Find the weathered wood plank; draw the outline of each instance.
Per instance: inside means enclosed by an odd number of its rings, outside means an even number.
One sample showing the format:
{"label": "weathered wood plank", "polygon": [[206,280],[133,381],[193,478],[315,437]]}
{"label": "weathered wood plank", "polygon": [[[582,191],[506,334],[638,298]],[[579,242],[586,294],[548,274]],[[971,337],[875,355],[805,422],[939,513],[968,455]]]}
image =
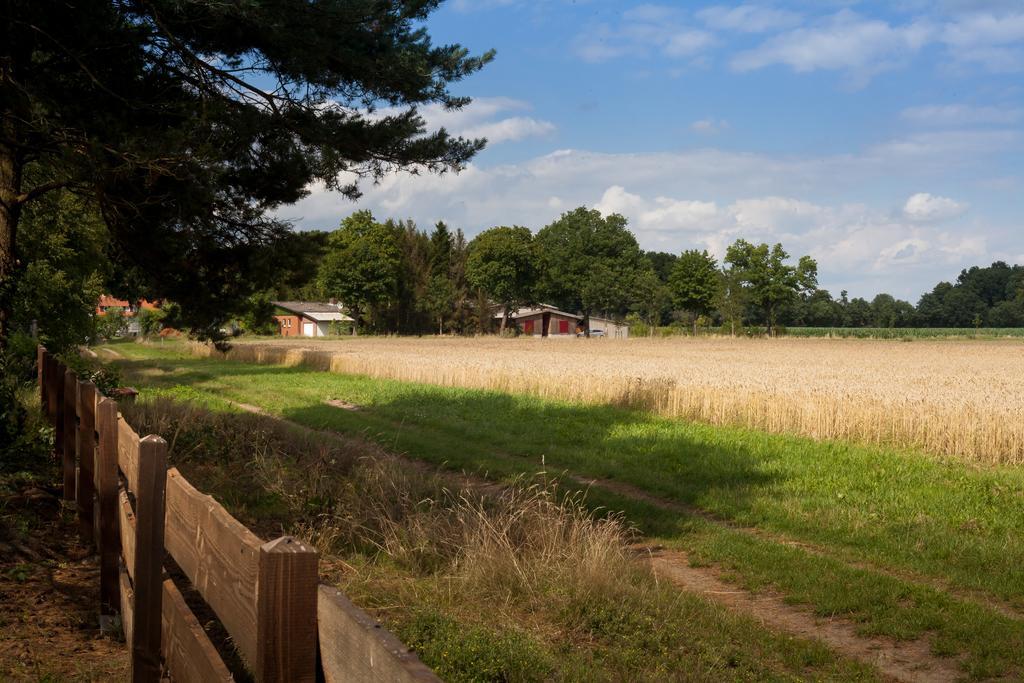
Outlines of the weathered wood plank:
{"label": "weathered wood plank", "polygon": [[124,475],[128,483],[129,490],[135,495],[139,484],[139,448],[140,438],[123,417],[118,414],[117,423],[117,460],[119,469]]}
{"label": "weathered wood plank", "polygon": [[257,599],[257,648],[256,680],[262,683],[275,682],[316,682],[318,556],[316,550],[291,537],[283,537],[265,544],[260,548]]}
{"label": "weathered wood plank", "polygon": [[136,535],[132,579],[135,596],[135,608],[131,663],[133,681],[159,681],[161,674],[161,649],[165,505],[165,492],[167,468],[167,444],[161,437],[150,435],[140,440],[138,458],[138,487],[135,491]]}
{"label": "weathered wood plank", "polygon": [[79,460],[77,494],[77,504],[80,532],[85,540],[90,543],[93,541],[95,484],[95,453],[96,449],[95,430],[96,386],[90,382],[78,382],[78,399],[79,431],[78,444]]}
{"label": "weathered wood plank", "polygon": [[73,371],[66,369],[64,373],[62,451],[63,492],[65,500],[74,501],[76,497],[76,475],[77,417],[76,405],[77,399],[77,378]]}
{"label": "weathered wood plank", "polygon": [[357,607],[335,588],[321,585],[318,591],[318,623],[321,666],[325,683],[357,683],[383,681],[418,683],[440,683],[440,679],[394,636],[362,610]]}
{"label": "weathered wood plank", "polygon": [[100,586],[101,614],[111,615],[120,610],[119,601],[120,593],[118,588],[119,574],[118,566],[121,549],[118,516],[118,485],[117,444],[118,440],[117,417],[117,403],[108,398],[102,398],[97,405],[97,422],[99,437],[96,466],[97,512],[98,521],[97,542],[100,559]]}
{"label": "weathered wood plank", "polygon": [[129,577],[134,581],[135,577],[136,542],[138,533],[135,514],[127,493],[122,487],[118,494],[118,503],[117,507],[118,519],[118,526],[120,533],[120,546]]}
{"label": "weathered wood plank", "polygon": [[119,597],[121,608],[120,613],[126,644],[130,652],[132,647],[134,627],[134,595],[130,579],[124,567],[121,567],[118,575]]}
{"label": "weathered wood plank", "polygon": [[256,584],[258,575],[260,539],[230,515],[212,497],[199,493],[175,468],[170,468],[167,478],[167,506],[165,544],[168,551],[225,626],[249,666],[255,666],[257,649],[256,608]]}
{"label": "weathered wood plank", "polygon": [[177,683],[202,683],[234,680],[200,624],[189,608],[180,592],[169,578],[163,581],[163,593],[162,648],[165,664],[173,681]]}

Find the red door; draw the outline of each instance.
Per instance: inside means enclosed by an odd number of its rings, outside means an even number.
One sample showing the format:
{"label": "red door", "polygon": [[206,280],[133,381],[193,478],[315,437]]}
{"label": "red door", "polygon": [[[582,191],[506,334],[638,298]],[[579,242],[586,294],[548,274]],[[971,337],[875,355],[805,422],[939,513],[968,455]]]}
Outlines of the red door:
{"label": "red door", "polygon": [[524,322],[524,334],[529,335],[534,335],[534,320],[528,320]]}
{"label": "red door", "polygon": [[559,334],[563,334],[568,335],[569,333],[569,320],[558,320],[558,330]]}

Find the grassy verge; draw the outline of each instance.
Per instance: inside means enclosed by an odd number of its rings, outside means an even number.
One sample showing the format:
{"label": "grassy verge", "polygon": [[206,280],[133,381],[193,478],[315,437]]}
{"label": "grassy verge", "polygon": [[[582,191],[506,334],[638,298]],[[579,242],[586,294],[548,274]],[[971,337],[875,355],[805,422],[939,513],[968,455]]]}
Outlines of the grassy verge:
{"label": "grassy verge", "polygon": [[325,439],[263,416],[237,412],[218,398],[182,390],[203,405],[149,397],[123,411],[139,431],[163,434],[170,442],[172,460],[200,489],[215,494],[238,517],[265,536],[291,531],[314,542],[322,553],[322,567],[359,603],[374,611],[446,681],[623,680],[767,680],[818,679],[875,680],[874,674],[862,665],[843,660],[818,644],[772,634],[752,621],[728,613],[708,601],[663,587],[633,559],[628,546],[631,534],[619,516],[591,514],[577,496],[564,497],[542,478],[487,491],[459,489],[460,478],[408,466],[365,441],[347,437]]}
{"label": "grassy verge", "polygon": [[[728,569],[736,580],[755,587],[770,586],[824,614],[845,615],[861,623],[864,631],[904,638],[931,635],[937,653],[963,655],[967,673],[981,677],[1024,671],[1024,622],[998,613],[985,604],[988,598],[1020,609],[1024,604],[1024,507],[1021,503],[1024,475],[1014,468],[979,469],[904,452],[689,424],[616,408],[575,405],[488,392],[441,388],[277,367],[202,360],[141,346],[120,347],[135,359],[123,365],[139,382],[174,394],[211,396],[250,403],[302,424],[363,435],[385,447],[426,460],[506,478],[543,469],[617,480],[726,520],[732,527],[594,490],[588,499],[621,510],[646,533],[689,551],[695,558]],[[324,399],[340,399],[359,408],[347,410],[323,404]],[[813,545],[819,552],[809,552],[772,537]],[[958,594],[968,591],[981,596],[977,601]],[[758,528],[769,536],[746,532]]]}

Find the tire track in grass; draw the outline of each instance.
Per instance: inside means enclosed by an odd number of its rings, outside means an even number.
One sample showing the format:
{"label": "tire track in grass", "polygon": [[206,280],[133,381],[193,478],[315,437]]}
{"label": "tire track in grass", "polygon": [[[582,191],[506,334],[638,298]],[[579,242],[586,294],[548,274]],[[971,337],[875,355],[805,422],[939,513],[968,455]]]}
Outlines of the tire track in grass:
{"label": "tire track in grass", "polygon": [[[713,568],[692,566],[686,552],[640,546],[637,560],[648,563],[655,575],[686,591],[716,602],[737,613],[751,617],[766,627],[803,639],[817,640],[842,655],[874,667],[891,680],[911,682],[946,683],[962,679],[963,672],[957,659],[936,657],[927,638],[903,640],[877,636],[867,637],[859,634],[854,622],[839,618],[822,619],[803,609],[787,604],[782,596],[762,591],[754,592],[740,588],[723,580],[719,571]],[[596,487],[662,508],[698,516],[719,525],[730,526],[705,512],[657,497],[628,485],[565,473],[563,478],[585,488]],[[335,437],[338,433],[331,429],[315,429],[269,412],[258,406],[229,400],[228,402],[245,411],[271,417],[327,438]],[[495,481],[462,472],[456,479],[461,485],[480,491],[496,491]],[[421,469],[425,466],[424,460],[391,451],[390,455]],[[506,453],[493,453],[514,464],[523,464],[523,459]],[[761,530],[739,528],[735,530],[756,532]],[[805,546],[793,541],[793,545]]]}
{"label": "tire track in grass", "polygon": [[933,683],[950,683],[964,678],[958,660],[933,656],[928,638],[906,641],[860,635],[854,625],[843,619],[821,619],[788,605],[781,596],[762,592],[752,593],[725,582],[710,568],[691,566],[687,555],[680,551],[651,550],[646,557],[656,575],[687,591],[705,596],[736,612],[748,615],[769,628],[802,638],[819,640],[838,653],[873,666],[886,676],[899,681]]}

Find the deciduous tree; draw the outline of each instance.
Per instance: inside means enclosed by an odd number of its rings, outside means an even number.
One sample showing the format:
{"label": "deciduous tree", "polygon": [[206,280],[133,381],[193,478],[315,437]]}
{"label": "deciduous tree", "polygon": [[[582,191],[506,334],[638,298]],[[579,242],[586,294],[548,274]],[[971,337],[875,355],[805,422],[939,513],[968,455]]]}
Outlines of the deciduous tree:
{"label": "deciduous tree", "polygon": [[[466,265],[466,278],[470,286],[484,292],[489,299],[502,307],[503,315],[500,330],[504,332],[510,316],[517,308],[533,301],[537,259],[533,243],[533,236],[528,228],[518,226],[508,227],[502,226],[485,230],[469,243]],[[481,311],[479,315],[487,315],[487,311]]]}
{"label": "deciduous tree", "polygon": [[540,271],[538,295],[565,309],[582,312],[584,329],[589,337],[589,318],[592,313],[600,311],[609,314],[625,312],[631,302],[638,277],[646,265],[634,235],[626,228],[627,220],[618,213],[603,217],[599,211],[581,207],[564,214],[556,221],[539,231],[535,240]]}
{"label": "deciduous tree", "polygon": [[673,298],[677,306],[691,315],[694,335],[697,333],[697,321],[699,316],[708,315],[714,310],[715,299],[720,285],[716,259],[705,251],[688,250],[683,252],[675,263],[669,279],[669,283]]}
{"label": "deciduous tree", "polygon": [[756,245],[740,239],[728,248],[725,261],[732,266],[746,290],[749,302],[762,312],[770,335],[774,335],[776,328],[776,317],[779,307],[801,293],[813,290],[817,285],[817,263],[809,256],[801,256],[795,266],[786,262],[790,255],[778,243],[771,247],[764,243]]}

